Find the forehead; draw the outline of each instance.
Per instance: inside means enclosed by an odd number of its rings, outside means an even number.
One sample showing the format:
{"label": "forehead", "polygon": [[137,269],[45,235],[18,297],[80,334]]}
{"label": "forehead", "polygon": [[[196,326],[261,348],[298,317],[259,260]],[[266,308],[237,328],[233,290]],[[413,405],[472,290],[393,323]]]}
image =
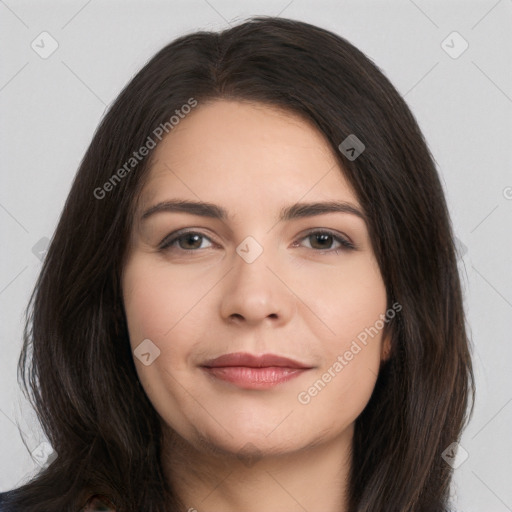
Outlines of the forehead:
{"label": "forehead", "polygon": [[140,205],[144,207],[153,202],[164,199],[171,193],[176,196],[217,202],[230,201],[250,207],[249,203],[267,204],[271,199],[278,200],[285,196],[292,201],[297,201],[302,197],[308,200],[344,199],[357,204],[357,197],[347,181],[330,145],[322,133],[309,122],[296,114],[272,106],[249,102],[218,100],[197,107],[176,125],[155,149],[149,174],[142,191]]}

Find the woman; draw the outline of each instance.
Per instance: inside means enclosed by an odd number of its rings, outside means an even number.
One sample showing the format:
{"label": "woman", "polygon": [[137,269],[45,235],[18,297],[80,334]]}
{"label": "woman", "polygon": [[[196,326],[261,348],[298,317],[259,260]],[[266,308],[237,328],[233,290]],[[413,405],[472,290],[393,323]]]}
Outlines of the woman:
{"label": "woman", "polygon": [[200,32],[181,37],[161,50],[127,85],[102,121],[79,168],[32,298],[19,370],[57,457],[33,481],[4,495],[2,511],[241,511],[274,510],[373,511],[447,511],[451,468],[442,457],[443,451],[460,438],[472,402],[473,378],[453,237],[447,206],[434,162],[412,113],[389,81],[371,61],[347,41],[323,29],[299,21],[259,17],[220,33]]}

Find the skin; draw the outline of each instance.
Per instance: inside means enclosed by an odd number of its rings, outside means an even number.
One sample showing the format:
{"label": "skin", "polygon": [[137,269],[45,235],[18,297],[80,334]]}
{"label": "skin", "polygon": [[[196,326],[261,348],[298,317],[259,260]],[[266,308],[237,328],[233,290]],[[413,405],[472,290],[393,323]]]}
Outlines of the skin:
{"label": "skin", "polygon": [[[363,211],[323,135],[302,118],[274,107],[248,102],[220,100],[200,105],[176,126],[154,151],[154,162],[140,198],[122,277],[122,287],[132,350],[148,338],[161,352],[148,366],[133,357],[142,386],[161,418],[165,431],[163,460],[166,475],[185,505],[201,512],[235,512],[318,510],[337,512],[346,510],[346,488],[354,423],[371,396],[382,359],[388,356],[389,342],[380,331],[362,347],[306,405],[297,398],[319,380],[349,348],[358,335],[386,313],[386,290],[376,261],[365,220],[349,213],[337,212],[283,221],[277,220],[281,208],[299,202],[346,201]],[[312,366],[296,378],[267,390],[248,390],[209,376],[199,365],[207,359],[238,351],[255,354],[274,353]],[[182,212],[158,212],[141,221],[142,213],[159,202],[176,199],[211,202],[228,210],[226,221]],[[235,250],[250,235],[264,250],[251,264],[244,260]],[[168,249],[158,249],[168,234],[189,227],[205,237],[183,238]],[[352,242],[356,249],[345,249],[334,237],[320,242],[312,232],[325,229]]]}

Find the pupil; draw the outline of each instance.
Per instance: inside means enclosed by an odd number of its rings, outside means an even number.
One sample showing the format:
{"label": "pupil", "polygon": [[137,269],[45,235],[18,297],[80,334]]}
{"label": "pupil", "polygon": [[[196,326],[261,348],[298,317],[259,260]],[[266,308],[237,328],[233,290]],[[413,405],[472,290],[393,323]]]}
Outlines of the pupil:
{"label": "pupil", "polygon": [[[182,239],[186,241],[186,245],[190,244],[188,243],[190,242],[193,247],[198,247],[197,244],[195,246],[193,239],[196,239],[196,241],[201,238],[201,235],[195,234],[188,234],[190,235],[186,235],[184,239]],[[200,247],[200,242],[199,245]]]}
{"label": "pupil", "polygon": [[[324,242],[332,237],[332,235],[326,234],[321,234],[319,235],[315,235],[315,240],[317,241],[323,238]],[[320,248],[325,248],[325,246],[326,244],[320,244]],[[327,244],[327,246],[331,245],[329,244]]]}
{"label": "pupil", "polygon": [[[314,235],[315,245],[319,242],[320,248],[325,248],[326,244],[328,246],[331,245],[324,242],[330,241],[332,235],[326,234]],[[197,247],[197,242],[201,240],[201,235],[195,234],[186,235],[182,240],[186,240],[186,245],[191,244],[194,248]],[[194,238],[196,243],[194,246]],[[199,245],[200,247],[200,242]]]}

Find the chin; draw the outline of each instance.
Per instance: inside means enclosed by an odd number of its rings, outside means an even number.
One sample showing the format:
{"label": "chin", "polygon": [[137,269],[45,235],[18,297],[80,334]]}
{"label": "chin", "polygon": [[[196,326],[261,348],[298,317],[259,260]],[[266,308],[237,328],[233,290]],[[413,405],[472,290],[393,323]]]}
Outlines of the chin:
{"label": "chin", "polygon": [[209,433],[198,433],[193,443],[198,449],[205,449],[212,454],[219,455],[231,458],[235,457],[241,461],[248,460],[254,462],[255,459],[261,459],[262,457],[277,456],[283,455],[291,452],[296,451],[302,447],[301,439],[295,438],[291,438],[287,431],[283,429],[286,439],[283,439],[273,431],[275,424],[267,428],[263,431],[258,431],[253,428],[232,430],[235,435],[231,436],[223,430]]}

